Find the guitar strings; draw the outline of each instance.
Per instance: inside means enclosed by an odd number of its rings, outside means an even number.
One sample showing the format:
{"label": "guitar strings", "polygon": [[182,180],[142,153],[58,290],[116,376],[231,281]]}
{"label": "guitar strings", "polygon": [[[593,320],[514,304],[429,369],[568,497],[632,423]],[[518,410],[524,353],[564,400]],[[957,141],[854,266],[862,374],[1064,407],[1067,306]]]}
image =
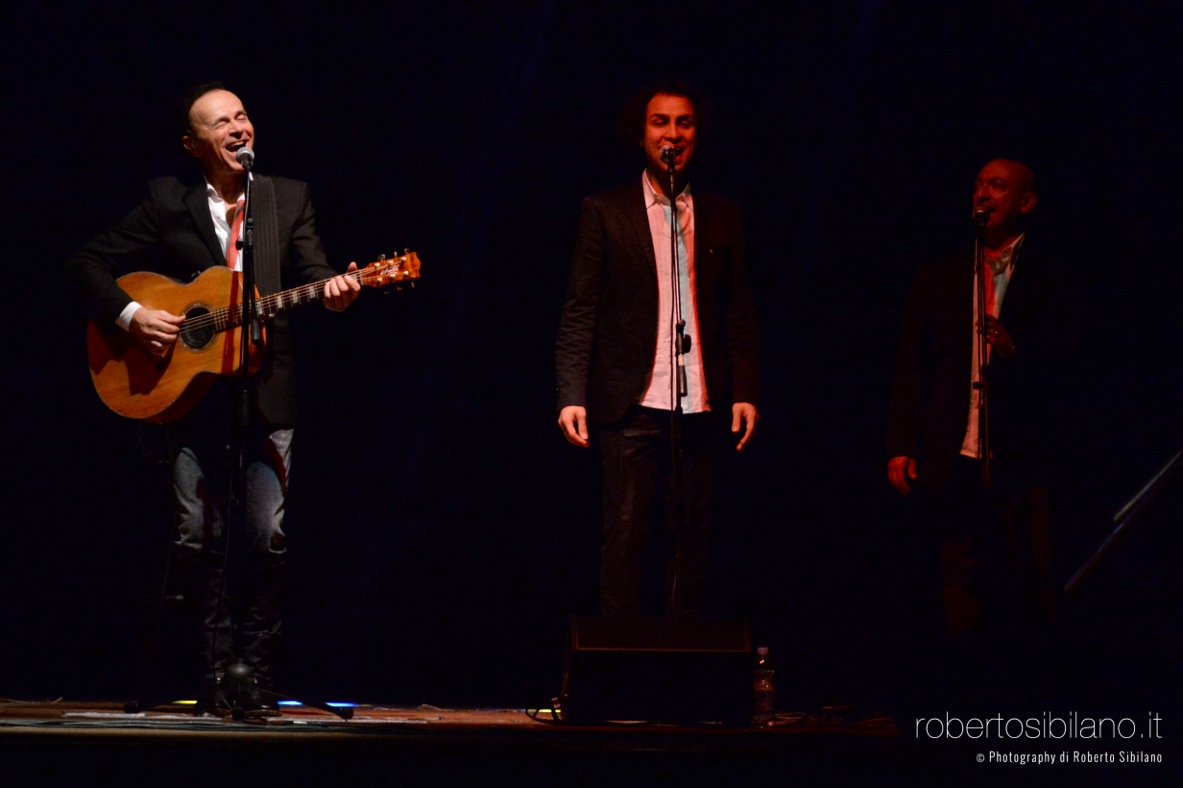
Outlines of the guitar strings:
{"label": "guitar strings", "polygon": [[[211,326],[215,328],[222,324],[227,329],[241,325],[244,306],[240,303],[218,308],[199,316],[187,319],[183,325],[182,330],[201,331]],[[266,319],[283,311],[283,301],[285,295],[302,290],[308,291],[311,297],[305,303],[323,298],[324,285],[334,277],[333,277],[256,299],[256,311]],[[366,274],[370,271],[370,267],[342,274],[362,283],[366,283]],[[400,270],[395,275],[406,273]]]}

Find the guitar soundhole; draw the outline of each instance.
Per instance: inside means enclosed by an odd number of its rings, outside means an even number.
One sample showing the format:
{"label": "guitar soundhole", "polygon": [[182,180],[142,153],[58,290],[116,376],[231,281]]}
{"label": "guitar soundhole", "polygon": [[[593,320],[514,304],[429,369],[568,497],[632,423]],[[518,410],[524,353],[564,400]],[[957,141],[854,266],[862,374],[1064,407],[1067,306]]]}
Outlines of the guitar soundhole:
{"label": "guitar soundhole", "polygon": [[182,326],[180,337],[183,344],[190,350],[200,350],[212,342],[215,332],[212,320],[203,320],[197,319],[209,314],[209,308],[198,306],[190,309],[185,312],[186,319]]}

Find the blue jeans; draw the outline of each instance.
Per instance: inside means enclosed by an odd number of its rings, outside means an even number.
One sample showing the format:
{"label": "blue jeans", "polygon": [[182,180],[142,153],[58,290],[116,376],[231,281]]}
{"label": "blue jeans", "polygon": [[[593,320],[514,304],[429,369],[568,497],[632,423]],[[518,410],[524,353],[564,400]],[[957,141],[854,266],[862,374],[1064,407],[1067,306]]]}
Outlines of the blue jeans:
{"label": "blue jeans", "polygon": [[[247,442],[245,482],[241,508],[232,515],[237,522],[231,541],[243,539],[244,543],[233,548],[236,555],[242,555],[248,564],[264,560],[281,560],[285,552],[283,523],[291,457],[292,428],[256,428]],[[184,436],[174,448],[173,483],[178,515],[178,546],[184,554],[219,552],[225,547],[226,504],[232,472],[228,469],[225,449],[199,437]]]}
{"label": "blue jeans", "polygon": [[244,486],[240,493],[241,504],[228,513],[227,501],[238,464],[237,450],[228,458],[228,426],[216,420],[187,419],[168,428],[178,526],[177,553],[186,598],[194,615],[203,688],[215,687],[229,664],[239,658],[253,669],[257,683],[265,688],[272,686],[281,630],[281,606],[286,550],[283,523],[291,457],[292,428],[256,424],[245,442]]}

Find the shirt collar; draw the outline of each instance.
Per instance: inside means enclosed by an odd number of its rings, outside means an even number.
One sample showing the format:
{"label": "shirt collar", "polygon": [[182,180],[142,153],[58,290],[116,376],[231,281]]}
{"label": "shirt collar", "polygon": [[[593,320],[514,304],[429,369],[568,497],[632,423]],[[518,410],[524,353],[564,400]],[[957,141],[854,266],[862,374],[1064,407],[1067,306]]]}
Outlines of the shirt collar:
{"label": "shirt collar", "polygon": [[[642,172],[642,179],[646,202],[647,209],[655,205],[667,206],[669,202],[665,195],[654,189],[648,175],[648,170]],[[679,210],[686,209],[693,210],[693,203],[691,197],[691,188],[688,182],[678,197]]]}
{"label": "shirt collar", "polygon": [[[227,201],[224,201],[217,191],[207,179],[205,181],[207,198],[212,205],[228,205]],[[241,200],[245,193],[245,192],[238,194],[238,200]]]}
{"label": "shirt collar", "polygon": [[1003,274],[1007,269],[1012,267],[1026,234],[1020,234],[1017,238],[1005,247],[997,257],[986,256],[987,262],[991,267],[995,275]]}

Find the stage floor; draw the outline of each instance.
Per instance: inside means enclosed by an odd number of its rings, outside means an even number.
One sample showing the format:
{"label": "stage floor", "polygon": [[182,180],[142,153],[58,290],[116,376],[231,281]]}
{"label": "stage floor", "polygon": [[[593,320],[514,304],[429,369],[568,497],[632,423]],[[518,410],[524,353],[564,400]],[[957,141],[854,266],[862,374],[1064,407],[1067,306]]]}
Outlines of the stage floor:
{"label": "stage floor", "polygon": [[[309,707],[287,707],[280,718],[260,723],[194,716],[191,706],[169,704],[131,715],[118,702],[0,702],[0,779],[12,786],[115,784],[122,786],[295,785],[499,786],[507,784],[612,788],[619,786],[708,786],[805,784],[970,785],[1022,784],[1080,778],[1087,784],[1177,785],[1179,749],[1174,741],[1153,749],[1162,754],[1160,763],[1054,763],[1051,771],[1029,759],[1048,748],[1048,742],[921,741],[885,716],[850,707],[821,709],[818,713],[781,712],[774,725],[763,727],[692,726],[622,722],[580,726],[552,721],[548,712],[534,715],[523,709],[454,709],[358,705],[351,720]],[[1074,742],[1064,746],[1082,750],[1113,749],[1115,742]]]}
{"label": "stage floor", "polygon": [[790,775],[882,774],[883,767],[902,767],[910,757],[890,717],[837,707],[812,714],[782,712],[771,727],[734,728],[621,722],[579,726],[555,722],[548,710],[537,714],[523,709],[443,709],[427,706],[412,708],[359,705],[348,722],[328,712],[303,706],[286,707],[281,717],[261,723],[194,715],[191,706],[169,704],[131,715],[117,702],[0,702],[0,757],[6,767],[44,786],[102,772],[127,784],[181,785],[232,777],[231,785],[246,779],[348,780],[356,783],[499,785],[508,780],[562,780],[557,785],[686,784],[731,784],[731,780]]}

